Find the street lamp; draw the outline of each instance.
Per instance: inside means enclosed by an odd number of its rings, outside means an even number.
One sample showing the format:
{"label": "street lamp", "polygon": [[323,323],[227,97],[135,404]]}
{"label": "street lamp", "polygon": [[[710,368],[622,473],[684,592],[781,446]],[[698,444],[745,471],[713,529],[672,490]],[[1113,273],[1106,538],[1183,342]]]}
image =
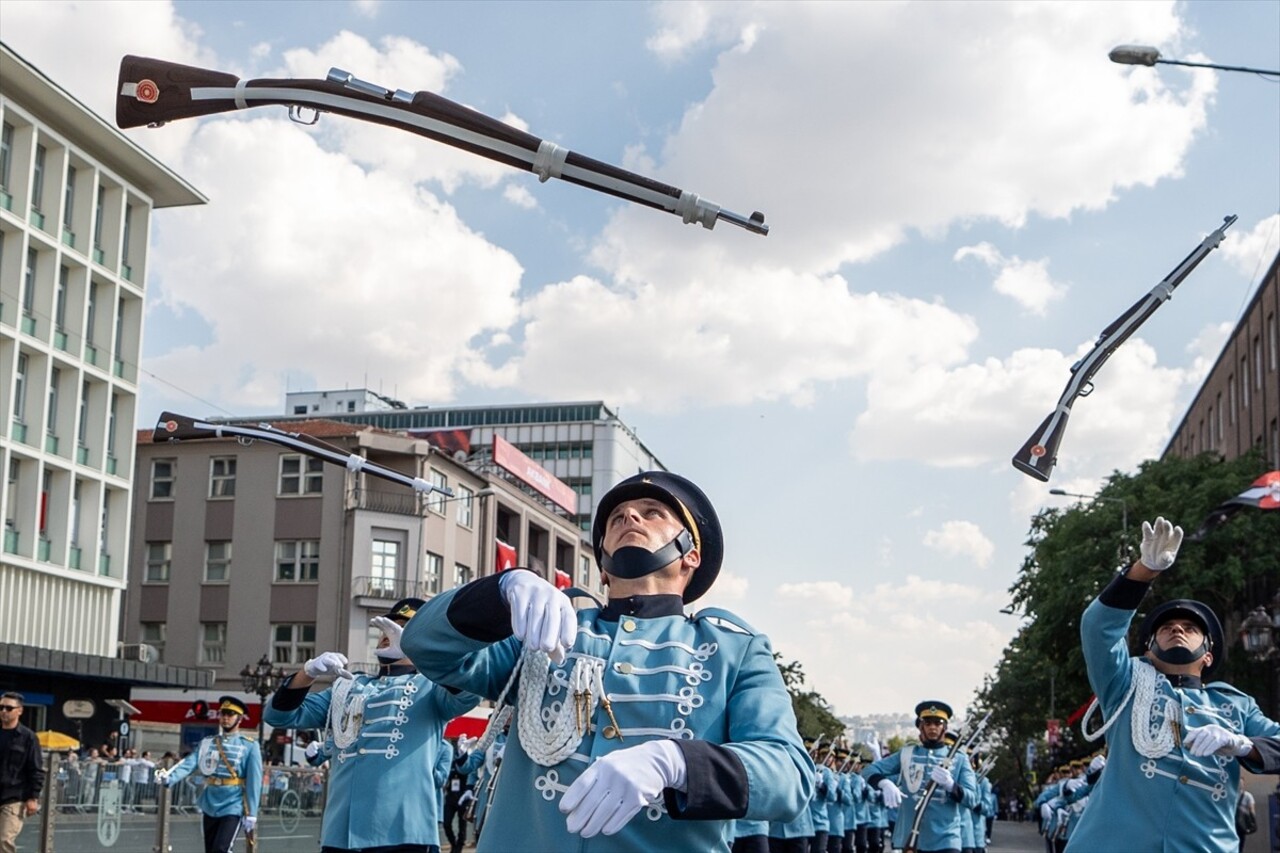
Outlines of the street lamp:
{"label": "street lamp", "polygon": [[1126,500],[1121,497],[1107,497],[1068,492],[1059,488],[1052,488],[1048,493],[1059,496],[1067,496],[1099,502],[1111,502],[1120,504],[1122,511],[1122,530],[1121,559],[1127,562],[1129,551],[1128,539],[1127,506]]}
{"label": "street lamp", "polygon": [[1163,59],[1155,47],[1143,45],[1121,45],[1112,49],[1109,54],[1110,60],[1119,64],[1152,66],[1159,64],[1165,64],[1207,68],[1228,71],[1237,71],[1262,75],[1280,77],[1280,71],[1275,71],[1246,67]]}
{"label": "street lamp", "polygon": [[274,669],[267,654],[265,653],[255,666],[246,665],[239,674],[245,692],[255,694],[259,697],[259,712],[258,735],[260,747],[265,757],[266,747],[264,736],[264,718],[265,698],[274,692],[287,674],[283,669]]}
{"label": "street lamp", "polygon": [[1253,609],[1241,624],[1240,633],[1241,642],[1247,654],[1256,661],[1264,661],[1280,655],[1280,590],[1271,602],[1271,611],[1261,605]]}

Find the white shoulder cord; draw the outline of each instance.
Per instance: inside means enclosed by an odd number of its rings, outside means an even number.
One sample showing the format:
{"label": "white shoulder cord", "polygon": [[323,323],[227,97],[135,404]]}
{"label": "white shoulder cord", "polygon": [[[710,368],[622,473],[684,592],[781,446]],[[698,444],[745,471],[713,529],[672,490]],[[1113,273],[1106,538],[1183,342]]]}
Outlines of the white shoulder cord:
{"label": "white shoulder cord", "polygon": [[[1140,663],[1137,659],[1131,659],[1132,676],[1130,688],[1112,716],[1097,731],[1088,731],[1088,722],[1095,710],[1100,707],[1097,697],[1092,701],[1081,722],[1081,733],[1088,742],[1096,741],[1119,719],[1126,706],[1133,700],[1130,712],[1131,728],[1131,737],[1135,750],[1146,758],[1160,758],[1170,754],[1175,744],[1173,729],[1163,723],[1153,726],[1155,705],[1160,699],[1157,694],[1157,687],[1163,676],[1152,666]],[[1164,719],[1176,723],[1176,703],[1164,696]]]}
{"label": "white shoulder cord", "polygon": [[358,737],[363,718],[366,696],[362,691],[351,698],[350,693],[354,679],[342,678],[335,680],[330,699],[329,723],[334,743],[339,749],[344,749],[354,744]]}

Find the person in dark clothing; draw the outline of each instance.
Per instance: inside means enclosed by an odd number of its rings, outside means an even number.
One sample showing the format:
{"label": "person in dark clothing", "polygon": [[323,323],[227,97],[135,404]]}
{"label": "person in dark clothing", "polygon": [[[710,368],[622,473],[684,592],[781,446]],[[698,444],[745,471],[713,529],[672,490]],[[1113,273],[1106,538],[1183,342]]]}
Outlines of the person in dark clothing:
{"label": "person in dark clothing", "polygon": [[16,853],[16,839],[22,828],[25,818],[37,812],[45,778],[43,758],[35,733],[19,723],[24,704],[22,695],[13,691],[0,695],[0,853]]}

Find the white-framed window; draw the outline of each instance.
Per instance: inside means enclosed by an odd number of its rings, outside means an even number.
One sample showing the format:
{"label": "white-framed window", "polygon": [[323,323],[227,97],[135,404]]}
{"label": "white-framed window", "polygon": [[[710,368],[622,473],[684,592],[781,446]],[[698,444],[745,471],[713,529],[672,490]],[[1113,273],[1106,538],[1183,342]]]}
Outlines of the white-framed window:
{"label": "white-framed window", "polygon": [[[433,490],[428,497],[428,505],[431,511],[438,513],[443,515],[446,497],[444,493],[439,491]],[[429,482],[438,489],[444,489],[448,487],[448,479],[446,475],[432,468],[429,472]]]}
{"label": "white-framed window", "polygon": [[323,459],[298,454],[282,454],[280,458],[279,491],[280,496],[291,495],[318,494],[322,491],[323,471]]}
{"label": "white-framed window", "polygon": [[77,415],[77,443],[79,447],[86,447],[88,436],[87,432],[88,426],[88,410],[90,391],[90,385],[88,381],[83,381],[82,383]]}
{"label": "white-framed window", "polygon": [[66,182],[64,193],[63,225],[68,231],[72,231],[74,205],[75,201],[75,186],[77,171],[75,167],[68,163],[66,173]]}
{"label": "white-framed window", "polygon": [[229,581],[232,555],[232,542],[224,540],[206,540],[205,545],[204,581],[208,583],[225,583]]}
{"label": "white-framed window", "polygon": [[159,654],[159,660],[163,662],[167,627],[165,622],[140,622],[139,642],[156,647]]}
{"label": "white-framed window", "polygon": [[460,563],[455,563],[454,586],[460,586],[470,582],[473,578],[473,570],[469,567]]}
{"label": "white-framed window", "polygon": [[272,625],[272,639],[273,661],[278,664],[303,663],[315,655],[315,623],[277,623]]}
{"label": "white-framed window", "polygon": [[38,251],[34,248],[29,248],[27,254],[27,262],[24,272],[21,300],[23,315],[29,318],[34,316],[34,307],[38,261]]}
{"label": "white-framed window", "polygon": [[69,268],[65,265],[60,265],[55,295],[54,328],[60,331],[65,329],[68,284],[69,280]]}
{"label": "white-framed window", "polygon": [[227,622],[201,622],[201,639],[200,662],[207,664],[221,664],[225,663],[226,650]]}
{"label": "white-framed window", "polygon": [[455,501],[457,507],[456,518],[459,525],[470,528],[473,523],[473,511],[474,491],[465,486],[459,485],[457,489],[457,494]]}
{"label": "white-framed window", "polygon": [[591,577],[591,568],[592,562],[590,557],[586,555],[580,555],[579,560],[579,585],[584,589],[589,588]]}
{"label": "white-framed window", "polygon": [[319,540],[302,540],[290,541],[280,540],[275,543],[275,582],[314,582],[318,580],[319,562]]}
{"label": "white-framed window", "polygon": [[0,189],[8,190],[10,183],[10,179],[14,138],[14,126],[5,121],[0,127]]}
{"label": "white-framed window", "polygon": [[50,374],[50,383],[48,391],[46,433],[51,436],[56,435],[60,392],[59,388],[61,380],[61,368],[53,367]]}
{"label": "white-framed window", "polygon": [[172,555],[172,541],[147,542],[145,547],[146,555],[144,582],[151,583],[167,583],[170,579]]}
{"label": "white-framed window", "polygon": [[31,195],[31,209],[37,212],[42,212],[42,201],[47,151],[44,145],[36,144]]}
{"label": "white-framed window", "polygon": [[398,575],[400,542],[396,541],[374,538],[372,545],[370,572],[370,592],[376,592],[388,595],[395,595],[396,581]]}
{"label": "white-framed window", "polygon": [[209,498],[234,497],[236,480],[236,466],[237,456],[221,456],[210,458],[210,475]]}
{"label": "white-framed window", "polygon": [[176,459],[169,459],[153,459],[151,465],[151,484],[150,495],[152,500],[172,500],[176,474]]}
{"label": "white-framed window", "polygon": [[426,551],[423,584],[428,594],[438,594],[441,590],[441,580],[443,569],[443,559],[441,555]]}
{"label": "white-framed window", "polygon": [[20,424],[25,423],[25,405],[29,359],[25,353],[18,353],[14,391],[13,412],[12,421]]}

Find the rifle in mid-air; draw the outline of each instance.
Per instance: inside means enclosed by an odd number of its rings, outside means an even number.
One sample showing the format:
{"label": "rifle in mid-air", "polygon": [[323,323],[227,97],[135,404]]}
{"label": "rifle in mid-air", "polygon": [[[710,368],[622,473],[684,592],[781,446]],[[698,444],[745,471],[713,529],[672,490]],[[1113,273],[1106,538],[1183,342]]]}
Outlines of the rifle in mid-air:
{"label": "rifle in mid-air", "polygon": [[116,100],[116,119],[119,127],[160,126],[170,121],[269,105],[286,105],[292,121],[315,125],[321,113],[334,113],[407,131],[537,175],[544,182],[553,177],[680,216],[685,223],[699,223],[709,230],[722,220],[764,236],[769,230],[760,211],[743,217],[697,195],[577,153],[436,94],[423,91],[392,90],[359,79],[342,69],[332,68],[325,79],[241,79],[232,74],[127,54],[121,61]]}
{"label": "rifle in mid-air", "polygon": [[1224,218],[1223,224],[1207,236],[1182,262],[1148,293],[1103,330],[1091,351],[1071,367],[1072,375],[1060,397],[1056,408],[1042,423],[1011,460],[1014,467],[1037,480],[1047,481],[1057,461],[1057,454],[1075,398],[1087,396],[1093,389],[1092,378],[1116,349],[1171,296],[1173,291],[1224,238],[1226,230],[1238,217],[1231,215]]}

